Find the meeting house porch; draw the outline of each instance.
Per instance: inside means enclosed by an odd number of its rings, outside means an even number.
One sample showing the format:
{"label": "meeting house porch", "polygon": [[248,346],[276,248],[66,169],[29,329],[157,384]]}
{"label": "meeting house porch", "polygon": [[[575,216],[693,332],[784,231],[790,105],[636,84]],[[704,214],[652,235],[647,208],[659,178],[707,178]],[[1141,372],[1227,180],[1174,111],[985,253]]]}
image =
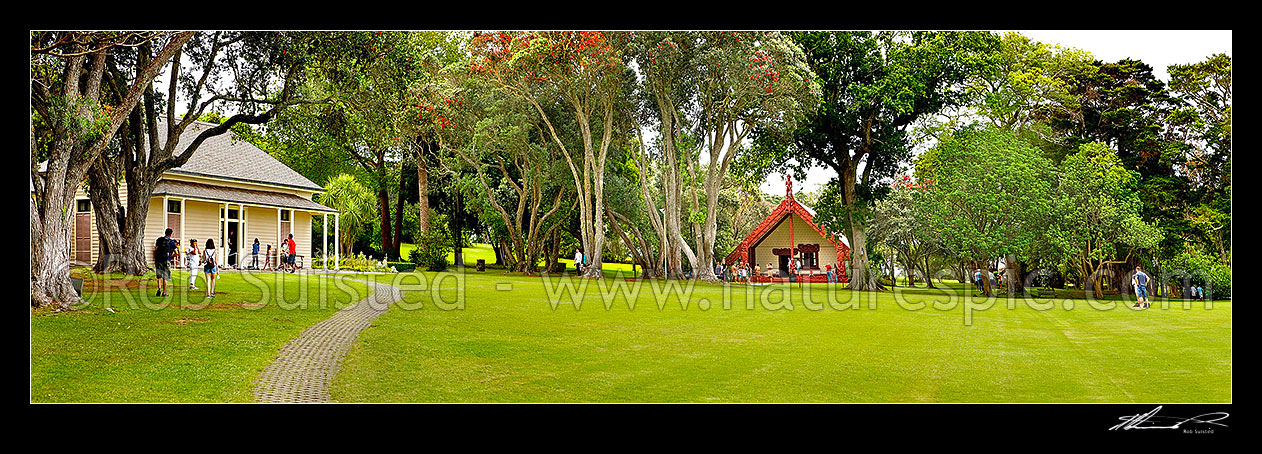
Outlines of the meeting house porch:
{"label": "meeting house porch", "polygon": [[[827,283],[826,270],[831,268],[839,283],[849,282],[845,269],[845,263],[849,256],[850,248],[844,235],[830,233],[813,222],[814,212],[797,201],[793,195],[791,178],[786,177],[786,197],[724,260],[725,266],[730,268],[734,265],[746,264],[750,271],[750,282],[794,282]],[[797,267],[794,258],[801,262],[801,268]],[[761,267],[760,272],[754,273],[755,266]]]}

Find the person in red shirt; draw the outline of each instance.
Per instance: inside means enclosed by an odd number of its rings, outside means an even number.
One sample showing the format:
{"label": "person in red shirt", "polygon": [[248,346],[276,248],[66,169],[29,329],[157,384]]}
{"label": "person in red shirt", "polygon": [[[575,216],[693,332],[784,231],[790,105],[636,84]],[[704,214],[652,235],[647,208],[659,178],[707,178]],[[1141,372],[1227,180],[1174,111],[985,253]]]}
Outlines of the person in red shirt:
{"label": "person in red shirt", "polygon": [[286,240],[285,245],[288,255],[286,259],[287,266],[292,274],[296,269],[295,265],[296,253],[296,245],[291,232]]}

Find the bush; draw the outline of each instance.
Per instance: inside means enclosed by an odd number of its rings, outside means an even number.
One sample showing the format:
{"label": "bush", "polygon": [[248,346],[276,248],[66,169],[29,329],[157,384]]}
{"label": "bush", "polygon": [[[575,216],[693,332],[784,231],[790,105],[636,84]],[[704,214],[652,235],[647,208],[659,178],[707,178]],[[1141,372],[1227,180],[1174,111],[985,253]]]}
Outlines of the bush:
{"label": "bush", "polygon": [[415,263],[407,262],[387,262],[387,265],[394,268],[400,272],[407,272],[414,271],[416,267]]}
{"label": "bush", "polygon": [[346,270],[364,272],[390,272],[392,271],[385,261],[378,261],[362,253],[358,253],[353,256],[342,259],[340,266],[341,269]]}
{"label": "bush", "polygon": [[1228,265],[1212,255],[1196,249],[1192,249],[1179,254],[1169,263],[1164,266],[1164,273],[1177,285],[1182,285],[1182,278],[1186,276],[1191,284],[1204,287],[1207,298],[1221,298],[1230,297],[1232,292],[1231,277],[1231,269]]}
{"label": "bush", "polygon": [[429,271],[444,271],[448,265],[446,257],[448,253],[452,252],[452,247],[449,239],[441,229],[431,229],[419,234],[414,248],[409,255],[409,261],[419,268],[423,267]]}

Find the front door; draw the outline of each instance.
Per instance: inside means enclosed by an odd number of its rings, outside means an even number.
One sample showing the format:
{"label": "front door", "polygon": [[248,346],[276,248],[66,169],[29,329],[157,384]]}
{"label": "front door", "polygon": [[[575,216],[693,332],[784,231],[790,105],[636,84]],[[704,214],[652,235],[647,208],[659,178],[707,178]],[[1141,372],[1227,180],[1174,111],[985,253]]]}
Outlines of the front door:
{"label": "front door", "polygon": [[238,253],[238,241],[237,234],[239,223],[236,221],[227,221],[227,246],[226,250],[228,255],[227,258],[227,263],[230,268],[238,265],[239,254]]}
{"label": "front door", "polygon": [[76,213],[75,220],[75,261],[81,263],[90,263],[91,259],[91,234],[90,230],[91,222],[91,213]]}
{"label": "front door", "polygon": [[785,255],[778,256],[779,260],[779,268],[782,276],[789,276],[789,256]]}

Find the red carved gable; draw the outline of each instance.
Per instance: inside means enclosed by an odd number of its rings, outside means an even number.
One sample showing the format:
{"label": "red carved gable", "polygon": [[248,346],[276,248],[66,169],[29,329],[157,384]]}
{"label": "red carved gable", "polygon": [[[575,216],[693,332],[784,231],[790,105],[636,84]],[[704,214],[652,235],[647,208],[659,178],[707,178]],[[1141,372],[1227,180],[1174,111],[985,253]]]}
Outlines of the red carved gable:
{"label": "red carved gable", "polygon": [[767,235],[787,216],[795,213],[808,227],[813,229],[835,246],[837,253],[837,259],[840,264],[848,257],[850,249],[847,245],[836,240],[834,236],[813,222],[813,217],[807,209],[796,201],[791,192],[784,200],[723,260],[726,265],[730,265],[740,259],[746,263],[751,262],[747,252],[753,244]]}

